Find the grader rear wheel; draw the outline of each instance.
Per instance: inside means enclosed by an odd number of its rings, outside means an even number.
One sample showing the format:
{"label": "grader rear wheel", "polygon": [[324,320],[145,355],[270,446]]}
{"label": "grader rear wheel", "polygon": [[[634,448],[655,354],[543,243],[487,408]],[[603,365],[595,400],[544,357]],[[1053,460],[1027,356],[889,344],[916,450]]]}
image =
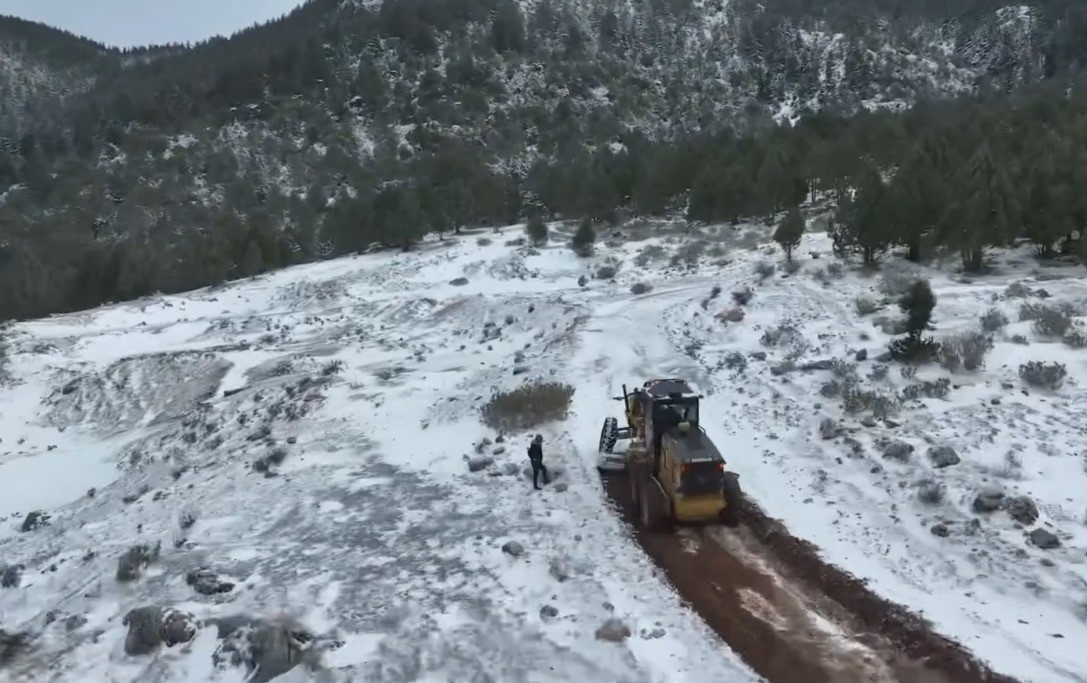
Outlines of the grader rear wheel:
{"label": "grader rear wheel", "polygon": [[724,477],[723,488],[725,507],[721,514],[722,522],[728,526],[737,526],[740,522],[740,507],[742,500],[742,492],[738,480],[738,475],[734,472],[726,472]]}
{"label": "grader rear wheel", "polygon": [[644,482],[640,504],[640,519],[643,530],[651,532],[662,529],[665,515],[663,495],[659,485],[655,480],[650,478]]}

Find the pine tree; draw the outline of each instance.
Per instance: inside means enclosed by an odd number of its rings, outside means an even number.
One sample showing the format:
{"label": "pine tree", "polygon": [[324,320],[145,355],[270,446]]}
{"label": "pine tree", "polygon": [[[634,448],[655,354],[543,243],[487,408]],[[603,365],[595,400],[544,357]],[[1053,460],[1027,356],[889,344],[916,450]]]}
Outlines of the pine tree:
{"label": "pine tree", "polygon": [[793,250],[800,244],[804,231],[805,223],[798,206],[794,206],[789,212],[784,220],[780,223],[775,231],[773,238],[781,247],[785,251],[787,260],[791,262]]}
{"label": "pine tree", "polygon": [[541,245],[547,241],[549,235],[547,226],[544,222],[538,215],[533,215],[526,224],[526,234],[530,241],[537,246]]}
{"label": "pine tree", "polygon": [[891,247],[893,240],[892,227],[889,219],[889,196],[887,187],[876,168],[868,167],[859,180],[860,184],[854,196],[843,203],[837,211],[834,231],[831,235],[838,248],[860,253],[864,264],[869,267],[877,264],[884,253]]}
{"label": "pine tree", "polygon": [[590,256],[593,252],[594,244],[597,237],[590,218],[586,217],[581,220],[571,240],[572,247],[579,256],[586,257]]}

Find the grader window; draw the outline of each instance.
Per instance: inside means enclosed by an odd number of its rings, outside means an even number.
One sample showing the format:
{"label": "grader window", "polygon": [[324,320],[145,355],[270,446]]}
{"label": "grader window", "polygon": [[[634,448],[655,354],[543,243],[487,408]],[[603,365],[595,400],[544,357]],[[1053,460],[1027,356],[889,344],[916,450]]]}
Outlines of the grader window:
{"label": "grader window", "polygon": [[723,487],[724,466],[722,462],[707,461],[707,462],[684,463],[681,467],[680,491],[685,494],[694,494],[709,493],[719,491]]}

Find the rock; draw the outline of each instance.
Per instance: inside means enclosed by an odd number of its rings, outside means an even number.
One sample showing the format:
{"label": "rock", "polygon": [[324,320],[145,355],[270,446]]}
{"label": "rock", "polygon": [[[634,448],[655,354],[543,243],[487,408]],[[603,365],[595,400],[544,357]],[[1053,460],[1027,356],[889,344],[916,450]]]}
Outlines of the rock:
{"label": "rock", "polygon": [[869,428],[873,428],[877,426],[878,422],[874,416],[870,415],[866,415],[861,421],[862,425]]}
{"label": "rock", "polygon": [[646,638],[649,639],[658,639],[663,637],[666,635],[666,631],[662,628],[657,627],[650,631]]}
{"label": "rock", "polygon": [[867,349],[861,349],[856,352],[855,357],[856,361],[861,362],[866,361],[868,357],[868,353]]}
{"label": "rock", "polygon": [[928,452],[928,456],[936,468],[944,468],[958,464],[962,461],[954,448],[948,445],[941,445],[929,448]]}
{"label": "rock", "polygon": [[42,511],[31,511],[25,517],[20,529],[24,533],[36,530],[48,524],[50,515]]}
{"label": "rock", "polygon": [[909,460],[914,450],[913,445],[903,441],[891,441],[884,449],[882,454],[883,458],[905,462]]}
{"label": "rock", "polygon": [[0,627],[0,668],[11,662],[19,655],[24,653],[30,649],[30,635],[24,632],[8,632]]}
{"label": "rock", "polygon": [[821,438],[825,440],[833,439],[838,434],[838,428],[835,422],[831,418],[827,417],[822,419],[819,425],[819,430]]}
{"label": "rock", "polygon": [[518,365],[513,368],[512,373],[515,376],[528,373],[530,369],[526,366],[522,365]]}
{"label": "rock", "polygon": [[623,641],[631,636],[631,631],[629,627],[620,620],[615,618],[610,618],[595,631],[595,637],[599,640],[618,643]]}
{"label": "rock", "polygon": [[160,554],[161,542],[157,542],[153,547],[147,544],[140,544],[133,546],[123,555],[118,560],[116,576],[117,581],[125,582],[137,579],[147,565],[157,560]]}
{"label": "rock", "polygon": [[1061,544],[1057,536],[1045,529],[1039,528],[1032,530],[1029,534],[1029,539],[1032,544],[1042,549],[1052,549],[1059,548]]}
{"label": "rock", "polygon": [[568,559],[562,556],[557,556],[552,558],[549,564],[549,574],[559,582],[563,582],[570,578],[571,572]]}
{"label": "rock", "polygon": [[493,464],[494,460],[491,456],[479,456],[469,459],[468,466],[470,472],[478,472],[483,470]]}
{"label": "rock", "polygon": [[996,511],[1002,506],[1005,496],[1004,492],[994,489],[987,489],[977,494],[972,504],[972,508],[975,513],[986,513]]}
{"label": "rock", "polygon": [[583,275],[578,278],[577,282],[580,287],[584,287],[588,282],[589,280],[587,276]]}
{"label": "rock", "polygon": [[767,353],[762,351],[756,351],[749,354],[752,359],[759,361],[765,361],[767,358]]}
{"label": "rock", "polygon": [[774,376],[780,376],[796,370],[796,364],[790,361],[785,361],[785,362],[775,365],[770,368],[771,374]]}
{"label": "rock", "polygon": [[5,566],[0,574],[0,588],[15,588],[19,586],[21,581],[23,571],[26,567],[21,564]]}
{"label": "rock", "polygon": [[550,605],[544,605],[540,610],[540,614],[541,618],[545,619],[549,619],[554,618],[558,616],[558,610],[554,607]]}
{"label": "rock", "polygon": [[505,437],[501,434],[499,434],[494,440],[495,445],[496,444],[503,444],[505,441]]}
{"label": "rock", "polygon": [[[243,617],[234,617],[235,622],[212,657],[213,663],[218,667],[229,665],[244,666],[249,676],[244,680],[254,683],[267,683],[289,671],[299,664],[311,665],[316,637],[299,624],[288,621],[247,620]],[[219,621],[219,633],[222,638],[224,631],[223,624]]]}
{"label": "rock", "polygon": [[501,551],[513,557],[519,557],[523,555],[525,551],[522,545],[515,541],[509,541],[501,546]]}
{"label": "rock", "polygon": [[560,493],[564,492],[568,490],[567,484],[563,482],[553,484],[551,488],[555,491]]}
{"label": "rock", "polygon": [[945,538],[949,536],[950,532],[946,524],[942,523],[937,523],[930,528],[930,532],[934,535],[938,537]]}
{"label": "rock", "polygon": [[1009,498],[1004,505],[1005,509],[1014,520],[1024,525],[1030,525],[1035,523],[1039,516],[1039,511],[1036,505],[1032,499],[1023,495]]}
{"label": "rock", "polygon": [[64,627],[69,632],[75,631],[85,625],[88,621],[84,615],[78,614],[74,614],[68,616],[64,621]]}
{"label": "rock", "polygon": [[211,595],[229,592],[234,589],[234,584],[230,582],[221,580],[215,572],[205,568],[201,568],[190,572],[186,575],[186,583],[191,586],[198,593],[205,595]]}
{"label": "rock", "polygon": [[717,314],[716,318],[729,322],[739,322],[743,321],[745,314],[743,310],[737,307],[733,307]]}
{"label": "rock", "polygon": [[131,656],[151,654],[162,645],[169,647],[191,641],[197,630],[194,615],[152,605],[135,608],[127,612],[121,623],[128,627],[124,648],[125,653]]}
{"label": "rock", "polygon": [[819,360],[811,361],[800,366],[800,369],[804,371],[828,371],[832,369],[834,364],[832,360],[828,359],[821,359]]}
{"label": "rock", "polygon": [[493,449],[492,452],[493,455],[501,455],[505,453],[505,447],[503,446],[498,446]]}
{"label": "rock", "polygon": [[449,284],[455,286],[463,286],[468,284],[468,279],[464,277],[459,277],[450,281]]}
{"label": "rock", "polygon": [[64,395],[69,395],[76,391],[81,381],[77,378],[78,379],[74,379],[62,387],[61,392]]}

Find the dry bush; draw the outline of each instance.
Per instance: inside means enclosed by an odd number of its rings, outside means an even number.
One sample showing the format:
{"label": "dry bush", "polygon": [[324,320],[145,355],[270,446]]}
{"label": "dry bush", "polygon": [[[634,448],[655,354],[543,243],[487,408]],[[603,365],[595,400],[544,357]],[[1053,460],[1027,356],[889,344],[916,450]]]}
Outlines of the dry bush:
{"label": "dry bush", "polygon": [[992,332],[1000,329],[1006,326],[1009,322],[1007,316],[1001,311],[995,307],[989,309],[981,316],[980,321],[982,330],[986,332]]}
{"label": "dry bush", "polygon": [[640,295],[648,293],[652,291],[652,286],[646,283],[638,282],[631,286],[630,290],[633,295]]}
{"label": "dry bush", "polygon": [[1019,375],[1022,380],[1031,387],[1051,390],[1059,388],[1063,383],[1067,375],[1067,369],[1063,364],[1056,362],[1031,361],[1019,366]]}
{"label": "dry bush", "polygon": [[1019,314],[1020,321],[1033,321],[1034,330],[1040,335],[1046,337],[1062,337],[1072,329],[1076,313],[1075,308],[1068,304],[1062,304],[1055,306],[1025,303],[1020,307]]}
{"label": "dry bush", "polygon": [[1021,283],[1017,282],[1010,285],[1005,289],[1004,294],[1005,298],[1025,298],[1032,295],[1030,288]]}
{"label": "dry bush", "polygon": [[897,297],[901,296],[908,292],[913,285],[920,277],[915,271],[905,268],[900,268],[887,267],[882,273],[879,288],[881,293],[888,296]]}
{"label": "dry bush", "polygon": [[795,260],[786,261],[782,267],[787,274],[792,275],[798,272],[802,267],[801,261],[793,259]]}
{"label": "dry bush", "polygon": [[511,391],[495,393],[487,404],[481,408],[481,417],[484,424],[498,431],[510,432],[529,429],[550,421],[560,421],[566,418],[574,390],[570,385],[554,382],[538,382],[524,385]]}
{"label": "dry bush", "polygon": [[657,244],[652,244],[644,247],[634,259],[635,264],[640,267],[645,267],[651,262],[662,260],[665,256],[666,252],[664,248]]}
{"label": "dry bush", "polygon": [[918,482],[918,499],[922,502],[929,505],[936,505],[940,503],[944,500],[946,493],[946,485],[942,482],[931,479],[926,479]]}
{"label": "dry bush", "polygon": [[992,338],[982,332],[966,332],[940,342],[937,357],[942,367],[950,371],[955,372],[961,367],[968,371],[975,371],[983,368],[985,357],[994,346]]}
{"label": "dry bush", "polygon": [[678,266],[683,265],[696,266],[700,258],[705,252],[708,245],[706,241],[702,240],[692,240],[685,243],[676,251],[671,260],[671,266]]}
{"label": "dry bush", "polygon": [[894,396],[878,391],[863,388],[856,382],[847,382],[842,386],[841,395],[844,410],[848,413],[871,412],[876,418],[884,418],[890,416],[897,410],[898,402]]}
{"label": "dry bush", "polygon": [[1087,334],[1082,327],[1077,326],[1064,335],[1063,340],[1065,344],[1071,348],[1078,349],[1087,348]]}
{"label": "dry bush", "polygon": [[776,269],[775,265],[768,261],[760,261],[755,264],[755,272],[761,279],[765,279],[771,276],[775,273]]}

